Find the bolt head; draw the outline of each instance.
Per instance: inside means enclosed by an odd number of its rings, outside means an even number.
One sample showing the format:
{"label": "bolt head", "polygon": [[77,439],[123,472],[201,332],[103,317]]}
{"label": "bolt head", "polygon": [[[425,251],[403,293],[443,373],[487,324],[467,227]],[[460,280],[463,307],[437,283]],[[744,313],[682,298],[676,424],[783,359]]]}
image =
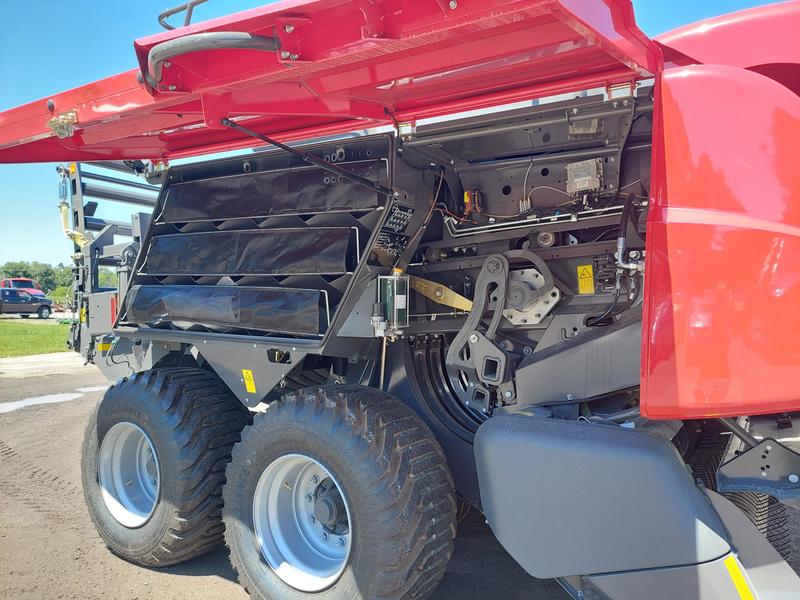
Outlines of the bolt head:
{"label": "bolt head", "polygon": [[280,53],[281,58],[284,59],[289,59],[289,58],[291,54],[290,52],[286,50],[282,50]]}
{"label": "bolt head", "polygon": [[477,335],[475,334],[471,334],[469,337],[469,342],[475,344],[473,343],[477,343],[479,339]]}
{"label": "bolt head", "polygon": [[293,61],[295,61],[299,59],[299,55],[295,53],[290,55],[290,59]]}
{"label": "bolt head", "polygon": [[171,91],[176,91],[177,87],[173,84],[172,84],[168,86],[168,90]]}
{"label": "bolt head", "polygon": [[800,481],[800,477],[796,474],[792,473],[794,474],[790,474],[788,478],[791,483],[795,484],[799,482]]}
{"label": "bolt head", "polygon": [[295,26],[291,24],[286,24],[284,27],[284,31],[287,33],[291,33],[295,30]]}
{"label": "bolt head", "polygon": [[570,401],[574,400],[574,398],[573,394],[567,394],[566,397],[568,401]]}
{"label": "bolt head", "polygon": [[457,8],[458,4],[457,0],[450,0],[449,5],[448,5],[451,10],[455,10]]}
{"label": "bolt head", "polygon": [[320,480],[319,476],[315,475],[313,475],[311,479],[311,482],[315,485],[319,484]]}
{"label": "bolt head", "polygon": [[320,535],[320,540],[323,541],[327,541],[329,537],[327,533],[326,532],[322,532]]}
{"label": "bolt head", "polygon": [[166,68],[170,68],[171,66],[171,62],[169,61],[164,61],[163,65],[165,69]]}
{"label": "bolt head", "polygon": [[510,398],[514,395],[513,394],[511,390],[507,390],[504,394],[504,395],[506,398]]}

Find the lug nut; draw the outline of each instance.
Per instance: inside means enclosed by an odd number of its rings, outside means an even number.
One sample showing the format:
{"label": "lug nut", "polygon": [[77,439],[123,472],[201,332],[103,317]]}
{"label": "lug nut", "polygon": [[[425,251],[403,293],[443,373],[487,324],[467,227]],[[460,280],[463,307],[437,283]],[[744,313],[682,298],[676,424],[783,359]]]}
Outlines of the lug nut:
{"label": "lug nut", "polygon": [[510,398],[514,395],[513,394],[511,390],[507,390],[504,394],[506,398]]}
{"label": "lug nut", "polygon": [[320,480],[320,479],[317,475],[313,475],[311,479],[312,484],[316,485],[319,484]]}
{"label": "lug nut", "polygon": [[311,525],[315,524],[316,520],[315,516],[311,515],[308,517],[308,521]]}
{"label": "lug nut", "polygon": [[337,541],[337,545],[340,547],[344,547],[346,543],[346,541],[343,537],[339,537]]}
{"label": "lug nut", "polygon": [[325,541],[327,541],[329,537],[327,533],[326,532],[322,532],[320,536],[320,540],[324,542]]}
{"label": "lug nut", "polygon": [[309,493],[305,495],[305,499],[307,502],[311,502],[313,501],[313,497],[312,494]]}

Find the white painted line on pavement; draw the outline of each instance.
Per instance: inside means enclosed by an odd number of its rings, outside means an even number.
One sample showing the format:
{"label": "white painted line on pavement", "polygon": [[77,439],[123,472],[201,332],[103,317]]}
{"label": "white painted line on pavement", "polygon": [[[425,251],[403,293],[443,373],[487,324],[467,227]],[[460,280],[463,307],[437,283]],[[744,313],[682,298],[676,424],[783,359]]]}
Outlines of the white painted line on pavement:
{"label": "white painted line on pavement", "polygon": [[93,392],[104,391],[108,389],[109,385],[102,385],[98,386],[80,387],[75,390],[79,392],[89,393]]}
{"label": "white painted line on pavement", "polygon": [[30,406],[65,402],[77,399],[85,395],[81,393],[60,393],[31,398],[4,403],[0,403],[0,414],[12,412]]}

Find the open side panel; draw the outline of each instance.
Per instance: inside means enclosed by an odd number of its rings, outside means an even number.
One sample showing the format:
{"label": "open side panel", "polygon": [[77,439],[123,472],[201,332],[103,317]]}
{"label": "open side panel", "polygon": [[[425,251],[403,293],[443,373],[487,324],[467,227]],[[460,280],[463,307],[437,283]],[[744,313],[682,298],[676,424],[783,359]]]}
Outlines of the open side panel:
{"label": "open side panel", "polygon": [[[0,113],[0,163],[68,160],[165,159],[252,146],[253,140],[220,124],[225,117],[284,141],[347,132],[390,123],[412,123],[416,120],[582,89],[626,84],[658,73],[661,58],[657,47],[636,27],[630,0],[401,0],[368,1],[317,0],[281,2],[136,40],[134,45],[140,68]],[[244,37],[247,48],[235,43]]]}
{"label": "open side panel", "polygon": [[797,409],[800,399],[800,172],[800,98],[789,89],[764,76],[735,67],[706,65],[667,70],[661,78],[654,149],[652,202],[648,225],[642,368],[642,413],[651,418],[693,418],[778,413]]}

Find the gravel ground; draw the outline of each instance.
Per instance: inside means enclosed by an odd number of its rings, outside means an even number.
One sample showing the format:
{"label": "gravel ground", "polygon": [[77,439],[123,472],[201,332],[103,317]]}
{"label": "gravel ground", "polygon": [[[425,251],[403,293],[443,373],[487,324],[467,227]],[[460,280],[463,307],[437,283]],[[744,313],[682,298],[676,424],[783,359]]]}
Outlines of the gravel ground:
{"label": "gravel ground", "polygon": [[[111,555],[96,534],[85,509],[80,483],[79,456],[85,422],[93,406],[101,397],[105,380],[94,366],[83,366],[79,356],[65,352],[61,354],[0,360],[0,565],[0,598],[23,600],[143,600],[147,599],[246,600],[247,596],[235,580],[225,548],[176,567],[161,570],[145,569],[125,562]],[[564,600],[568,597],[554,581],[536,580],[526,575],[497,543],[477,511],[472,510],[460,524],[454,557],[434,600],[483,600],[494,597],[505,600]],[[53,403],[27,405],[32,400]]]}

